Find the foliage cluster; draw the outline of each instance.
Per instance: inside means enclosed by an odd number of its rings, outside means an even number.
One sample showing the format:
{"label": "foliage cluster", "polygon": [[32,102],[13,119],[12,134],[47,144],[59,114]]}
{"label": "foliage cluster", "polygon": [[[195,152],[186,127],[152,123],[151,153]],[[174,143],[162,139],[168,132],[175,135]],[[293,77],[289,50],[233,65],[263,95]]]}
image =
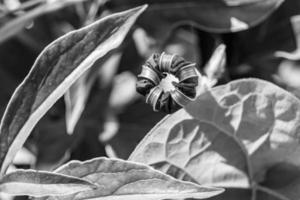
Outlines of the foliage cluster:
{"label": "foliage cluster", "polygon": [[[26,195],[36,199],[61,200],[102,199],[193,199],[234,200],[296,200],[300,197],[299,182],[300,161],[299,157],[300,147],[298,138],[300,123],[299,76],[298,61],[300,57],[298,46],[300,3],[296,0],[285,1],[281,0],[213,0],[209,1],[189,0],[138,1],[134,0],[25,0],[0,1],[0,55],[5,55],[4,47],[22,46],[31,49],[32,55],[21,51],[26,59],[39,53],[28,74],[25,69],[1,67],[10,64],[6,58],[0,61],[3,92],[7,97],[14,91],[3,113],[0,129],[0,197],[5,194],[20,196]],[[199,64],[200,79],[197,99],[180,110],[162,119],[163,113],[154,113],[135,92],[136,75],[140,70],[141,63],[155,51],[164,51],[178,54]],[[18,154],[29,152],[35,155],[33,161],[26,159],[26,164],[35,169],[13,169],[18,163]],[[44,32],[53,32],[48,38]],[[145,137],[145,133],[155,124],[153,128]],[[21,60],[14,58],[19,65]],[[24,78],[17,88],[17,83]]]}

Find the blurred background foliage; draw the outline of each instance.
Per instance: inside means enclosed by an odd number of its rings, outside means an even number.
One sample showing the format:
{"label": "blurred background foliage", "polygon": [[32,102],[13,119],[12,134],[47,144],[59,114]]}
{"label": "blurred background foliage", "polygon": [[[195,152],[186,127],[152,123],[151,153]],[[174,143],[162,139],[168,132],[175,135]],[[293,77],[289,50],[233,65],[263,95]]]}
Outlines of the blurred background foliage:
{"label": "blurred background foliage", "polygon": [[135,0],[0,0],[0,113],[3,114],[6,105],[13,91],[26,75],[36,58],[45,46],[58,37],[72,30],[79,28],[111,13],[147,3],[151,6],[139,20],[122,45],[117,51],[107,57],[105,62],[98,62],[80,79],[74,85],[62,99],[57,102],[40,122],[31,135],[26,144],[21,156],[16,158],[15,163],[17,167],[33,167],[38,169],[51,170],[60,164],[72,159],[84,160],[100,156],[118,157],[126,159],[138,143],[153,126],[166,115],[153,112],[150,106],[145,105],[144,99],[135,92],[136,75],[140,72],[141,65],[152,53],[165,51],[169,53],[175,53],[199,64],[199,70],[204,73],[203,69],[217,45],[224,43],[226,47],[226,69],[219,79],[217,84],[222,84],[235,79],[247,77],[258,77],[275,83],[299,96],[300,80],[299,60],[300,30],[300,0],[266,0],[262,1],[250,0],[147,0],[140,1]]}

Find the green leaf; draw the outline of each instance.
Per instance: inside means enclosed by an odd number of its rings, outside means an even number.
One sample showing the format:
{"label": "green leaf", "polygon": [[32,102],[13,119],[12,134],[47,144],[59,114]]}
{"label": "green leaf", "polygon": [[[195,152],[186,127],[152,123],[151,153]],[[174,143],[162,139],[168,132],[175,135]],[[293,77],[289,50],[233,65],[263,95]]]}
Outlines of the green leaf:
{"label": "green leaf", "polygon": [[46,3],[42,4],[20,16],[9,21],[4,24],[0,27],[0,43],[13,36],[19,32],[36,18],[40,16],[63,8],[80,2],[85,1],[86,0],[55,0],[53,1],[46,1]]}
{"label": "green leaf", "polygon": [[[98,185],[98,189],[91,191],[87,191],[72,195],[61,197],[62,200],[93,199],[115,199],[124,200],[143,199],[152,200],[167,199],[174,198],[172,199],[195,198],[202,199],[211,197],[219,194],[224,190],[216,188],[204,187],[193,183],[180,181],[151,168],[151,167],[141,164],[117,159],[98,158],[84,162],[73,161],[63,166],[55,171],[59,173],[79,177]],[[55,198],[58,200],[61,198]]]}
{"label": "green leaf", "polygon": [[[300,195],[298,187],[290,187],[298,184],[298,176],[294,176],[300,169],[300,161],[299,156],[300,148],[299,141],[300,103],[298,99],[289,93],[271,83],[256,79],[242,79],[214,88],[199,96],[197,100],[181,110],[167,117],[154,127],[137,147],[128,160],[147,164],[176,178],[187,180],[202,184],[227,188],[229,191],[233,189],[250,189],[250,199],[264,199],[259,195],[255,196],[256,192],[267,194],[280,199],[296,200],[295,196]],[[236,193],[236,199],[244,198]],[[224,199],[222,195],[216,199]]]}
{"label": "green leaf", "polygon": [[27,77],[16,90],[11,99],[1,122],[0,133],[0,154],[1,174],[3,175],[14,156],[21,147],[35,125],[47,111],[66,91],[81,75],[93,65],[95,61],[103,57],[120,45],[131,27],[137,18],[147,7],[143,6],[109,16],[81,29],[69,33],[56,40],[52,43],[40,54]]}
{"label": "green leaf", "polygon": [[54,173],[29,170],[19,170],[12,173],[5,175],[0,181],[0,191],[12,195],[29,195],[34,197],[51,196],[56,196],[63,195],[72,194],[84,191],[95,189],[95,185],[85,180],[65,175]]}

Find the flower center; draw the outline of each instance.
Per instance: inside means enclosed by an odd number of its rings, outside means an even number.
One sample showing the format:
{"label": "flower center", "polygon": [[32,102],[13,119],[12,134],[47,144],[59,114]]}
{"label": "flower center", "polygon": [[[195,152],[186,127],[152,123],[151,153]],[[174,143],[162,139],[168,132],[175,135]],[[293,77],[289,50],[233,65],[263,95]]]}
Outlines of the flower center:
{"label": "flower center", "polygon": [[179,80],[179,79],[173,75],[168,73],[166,73],[167,76],[161,80],[160,84],[159,85],[164,91],[165,92],[171,91],[175,90],[175,88],[173,84],[171,83],[173,82],[177,82],[178,84]]}

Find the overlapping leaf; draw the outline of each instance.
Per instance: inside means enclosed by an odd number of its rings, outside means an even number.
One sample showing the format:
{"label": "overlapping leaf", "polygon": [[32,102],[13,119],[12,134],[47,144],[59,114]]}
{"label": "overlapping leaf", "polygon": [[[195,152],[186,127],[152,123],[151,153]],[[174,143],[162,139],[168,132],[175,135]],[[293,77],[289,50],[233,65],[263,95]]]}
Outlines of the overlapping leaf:
{"label": "overlapping leaf", "polygon": [[[141,199],[145,199],[154,200],[176,198],[174,199],[189,198],[195,197],[193,198],[203,199],[211,197],[221,193],[223,190],[221,189],[205,187],[187,182],[180,181],[151,168],[151,167],[141,164],[115,159],[97,158],[92,160],[84,162],[73,161],[59,168],[56,172],[63,174],[79,177],[96,184],[98,188],[92,191],[87,191],[72,195],[62,197],[60,198],[65,200],[94,199],[109,199],[107,198],[124,200]],[[58,200],[60,197],[54,197]],[[52,199],[50,196],[49,200]]]}
{"label": "overlapping leaf", "polygon": [[[254,199],[254,194],[259,191],[256,199],[262,199],[267,195],[275,199],[283,199],[296,200],[300,193],[297,187],[298,179],[295,175],[300,168],[300,160],[298,155],[300,150],[299,140],[300,114],[300,103],[297,98],[280,88],[270,83],[256,79],[246,79],[233,82],[223,86],[216,87],[200,96],[197,100],[181,110],[163,120],[148,134],[131,155],[130,160],[144,163],[182,180],[188,180],[203,184],[226,187],[231,192],[235,188],[245,189],[249,188],[248,197]],[[233,193],[234,199],[240,199],[245,196],[239,196],[239,193]],[[216,199],[226,199],[226,195],[223,197]]]}
{"label": "overlapping leaf", "polygon": [[47,196],[51,195],[56,196],[71,194],[94,189],[97,186],[87,181],[74,177],[54,173],[46,172],[39,172],[31,170],[19,170],[4,176],[0,182],[0,191],[8,194],[15,195],[28,195],[36,197]]}
{"label": "overlapping leaf", "polygon": [[112,0],[112,3],[116,6],[121,6],[136,5],[144,3],[149,3],[151,6],[141,20],[141,24],[150,33],[157,32],[162,33],[171,28],[176,23],[189,24],[193,24],[203,30],[211,32],[234,32],[247,29],[261,22],[265,19],[275,10],[279,7],[283,0],[266,0],[262,1],[252,0],[238,0],[234,1],[230,0],[213,0],[209,1],[203,0],[190,0],[186,1],[178,0],[163,0],[165,1],[149,0],[140,1],[134,0]]}
{"label": "overlapping leaf", "polygon": [[115,49],[121,44],[127,33],[139,15],[147,8],[143,6],[120,13],[115,14],[107,17],[79,30],[71,32],[53,42],[40,54],[30,72],[15,92],[8,106],[1,122],[0,133],[0,152],[1,174],[3,175],[14,156],[26,139],[35,125],[39,120],[47,111],[86,70],[90,68],[97,59],[101,58],[111,51]]}
{"label": "overlapping leaf", "polygon": [[93,85],[97,79],[97,78],[101,77],[100,83],[102,83],[102,87],[106,87],[113,79],[112,77],[114,76],[118,68],[119,62],[121,57],[120,54],[115,53],[115,54],[108,56],[96,62],[94,66],[77,80],[68,91],[65,95],[66,111],[66,119],[67,133],[72,134],[77,123],[81,116],[82,112],[83,112],[91,90]]}

